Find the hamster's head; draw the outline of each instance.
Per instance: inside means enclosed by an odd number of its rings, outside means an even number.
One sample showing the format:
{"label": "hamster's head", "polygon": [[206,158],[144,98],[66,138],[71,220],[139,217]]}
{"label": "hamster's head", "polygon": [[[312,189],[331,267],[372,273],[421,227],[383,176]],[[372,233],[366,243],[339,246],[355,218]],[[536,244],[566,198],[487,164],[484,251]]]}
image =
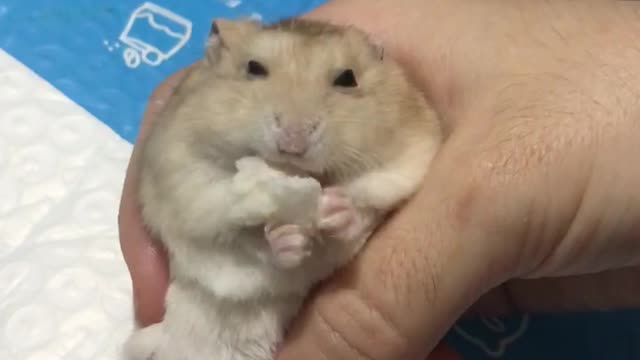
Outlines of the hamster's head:
{"label": "hamster's head", "polygon": [[294,167],[309,174],[343,176],[352,176],[354,171],[365,171],[383,161],[381,152],[400,146],[403,139],[397,131],[424,120],[422,104],[398,67],[383,57],[382,48],[371,41],[363,32],[351,27],[341,27],[304,20],[289,20],[270,25],[262,25],[249,20],[215,20],[212,24],[202,68],[201,86],[190,97],[188,101],[192,108],[198,108],[198,117],[192,117],[196,124],[198,142],[218,141],[219,145],[243,154],[260,156],[270,163]]}

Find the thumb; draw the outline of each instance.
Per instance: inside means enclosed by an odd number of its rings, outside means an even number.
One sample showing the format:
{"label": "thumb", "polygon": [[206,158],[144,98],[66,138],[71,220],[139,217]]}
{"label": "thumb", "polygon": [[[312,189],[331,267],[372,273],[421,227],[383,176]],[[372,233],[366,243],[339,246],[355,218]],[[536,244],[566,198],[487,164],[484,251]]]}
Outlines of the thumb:
{"label": "thumb", "polygon": [[150,130],[154,121],[191,67],[190,66],[174,73],[162,82],[151,94],[143,116],[139,131],[126,173],[122,190],[120,206],[118,216],[118,225],[120,244],[124,259],[131,277],[133,291],[135,319],[138,324],[143,327],[161,321],[164,313],[164,299],[169,280],[167,259],[163,249],[154,242],[144,225],[137,201],[137,176],[140,147]]}
{"label": "thumb", "polygon": [[278,354],[278,360],[370,359],[374,360],[425,359],[454,323],[485,291],[502,282],[506,267],[500,266],[503,255],[485,244],[496,244],[495,232],[477,231],[487,229],[478,227],[471,212],[479,208],[478,200],[492,196],[476,196],[482,187],[473,186],[473,177],[461,175],[461,159],[454,159],[443,146],[432,167],[422,189],[385,224],[377,231],[357,258],[310,297],[309,301],[292,327]]}

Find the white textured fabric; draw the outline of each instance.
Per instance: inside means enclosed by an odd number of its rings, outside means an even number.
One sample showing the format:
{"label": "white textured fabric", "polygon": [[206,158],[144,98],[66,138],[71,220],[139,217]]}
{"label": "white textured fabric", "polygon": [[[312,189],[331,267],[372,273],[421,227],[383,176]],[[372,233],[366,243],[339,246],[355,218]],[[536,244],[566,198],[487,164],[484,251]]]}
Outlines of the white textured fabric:
{"label": "white textured fabric", "polygon": [[117,359],[120,345],[133,326],[130,281],[118,244],[117,213],[121,188],[131,146],[107,127],[6,53],[0,50],[0,360]]}

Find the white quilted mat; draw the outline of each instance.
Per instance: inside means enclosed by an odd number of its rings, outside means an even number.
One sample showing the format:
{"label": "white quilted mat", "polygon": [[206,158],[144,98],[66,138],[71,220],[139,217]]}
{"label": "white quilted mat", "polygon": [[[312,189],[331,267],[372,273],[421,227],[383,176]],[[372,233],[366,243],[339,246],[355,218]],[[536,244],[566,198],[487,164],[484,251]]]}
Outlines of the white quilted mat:
{"label": "white quilted mat", "polygon": [[0,49],[0,360],[116,359],[120,345],[133,325],[130,285],[130,279],[120,252],[117,230],[117,215],[121,188],[131,146],[100,122]]}

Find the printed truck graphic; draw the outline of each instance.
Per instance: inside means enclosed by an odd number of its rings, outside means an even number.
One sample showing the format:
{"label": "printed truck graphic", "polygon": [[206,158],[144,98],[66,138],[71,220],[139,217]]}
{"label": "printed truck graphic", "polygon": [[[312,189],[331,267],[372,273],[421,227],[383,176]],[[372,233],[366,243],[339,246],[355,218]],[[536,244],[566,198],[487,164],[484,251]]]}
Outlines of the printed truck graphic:
{"label": "printed truck graphic", "polygon": [[191,36],[192,28],[192,23],[187,19],[155,4],[146,2],[133,11],[129,18],[124,30],[119,37],[119,41],[127,45],[123,53],[124,62],[128,67],[135,68],[143,62],[151,66],[157,66],[177,53],[187,42]]}

